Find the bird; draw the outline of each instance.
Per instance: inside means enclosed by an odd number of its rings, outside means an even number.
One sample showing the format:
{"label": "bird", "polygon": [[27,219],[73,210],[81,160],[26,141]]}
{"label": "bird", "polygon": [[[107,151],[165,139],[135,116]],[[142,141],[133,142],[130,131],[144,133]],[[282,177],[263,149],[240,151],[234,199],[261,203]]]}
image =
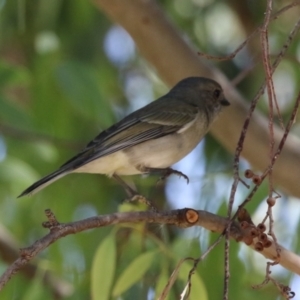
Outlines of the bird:
{"label": "bird", "polygon": [[63,164],[60,168],[34,183],[22,192],[18,197],[34,194],[59,179],[70,173],[88,173],[105,174],[116,179],[121,183],[126,183],[118,176],[154,173],[159,173],[165,177],[174,174],[181,175],[188,179],[188,177],[179,171],[173,170],[171,166],[192,151],[203,138],[217,117],[224,107],[231,104],[225,97],[222,88],[216,81],[203,77],[188,77],[177,83],[168,93],[147,105],[133,112],[107,129],[103,131],[87,144],[83,150]]}

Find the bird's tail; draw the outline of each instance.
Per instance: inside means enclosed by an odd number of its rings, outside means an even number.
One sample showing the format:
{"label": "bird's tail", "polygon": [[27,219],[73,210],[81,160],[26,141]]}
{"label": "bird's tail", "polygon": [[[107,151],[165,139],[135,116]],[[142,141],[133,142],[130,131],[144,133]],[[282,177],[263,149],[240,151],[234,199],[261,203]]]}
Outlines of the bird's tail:
{"label": "bird's tail", "polygon": [[44,177],[30,186],[21,193],[18,197],[18,198],[22,197],[26,195],[32,195],[49,185],[60,178],[68,174],[71,171],[62,170],[58,170]]}

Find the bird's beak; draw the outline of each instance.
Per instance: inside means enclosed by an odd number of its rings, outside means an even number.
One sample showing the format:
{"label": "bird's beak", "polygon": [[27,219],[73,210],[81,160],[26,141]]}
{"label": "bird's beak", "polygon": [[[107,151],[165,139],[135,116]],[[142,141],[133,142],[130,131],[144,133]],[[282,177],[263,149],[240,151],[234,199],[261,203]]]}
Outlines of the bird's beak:
{"label": "bird's beak", "polygon": [[229,106],[230,104],[230,102],[226,99],[224,98],[220,101],[221,105],[225,106]]}

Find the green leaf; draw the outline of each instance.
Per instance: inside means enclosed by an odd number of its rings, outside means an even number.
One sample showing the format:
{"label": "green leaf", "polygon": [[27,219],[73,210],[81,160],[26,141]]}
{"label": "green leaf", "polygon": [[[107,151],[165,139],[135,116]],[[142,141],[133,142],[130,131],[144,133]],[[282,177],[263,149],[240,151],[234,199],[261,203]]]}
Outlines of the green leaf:
{"label": "green leaf", "polygon": [[115,237],[114,233],[112,233],[105,238],[98,248],[93,261],[91,275],[91,294],[93,300],[99,299],[103,300],[110,299],[110,295],[111,287],[113,282],[116,264],[116,248]]}
{"label": "green leaf", "polygon": [[115,297],[120,295],[127,290],[135,283],[140,280],[145,273],[150,267],[151,266],[157,252],[158,251],[152,251],[140,255],[127,267],[118,279],[116,284],[113,290],[113,296],[116,296]]}

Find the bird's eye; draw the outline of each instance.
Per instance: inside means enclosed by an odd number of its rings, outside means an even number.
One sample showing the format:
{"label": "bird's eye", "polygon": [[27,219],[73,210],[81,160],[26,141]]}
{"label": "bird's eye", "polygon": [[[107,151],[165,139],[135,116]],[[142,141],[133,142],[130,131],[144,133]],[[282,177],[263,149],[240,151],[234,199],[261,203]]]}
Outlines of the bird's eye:
{"label": "bird's eye", "polygon": [[214,90],[213,94],[215,98],[219,98],[220,94],[221,94],[221,90],[219,89],[215,89],[217,90]]}

